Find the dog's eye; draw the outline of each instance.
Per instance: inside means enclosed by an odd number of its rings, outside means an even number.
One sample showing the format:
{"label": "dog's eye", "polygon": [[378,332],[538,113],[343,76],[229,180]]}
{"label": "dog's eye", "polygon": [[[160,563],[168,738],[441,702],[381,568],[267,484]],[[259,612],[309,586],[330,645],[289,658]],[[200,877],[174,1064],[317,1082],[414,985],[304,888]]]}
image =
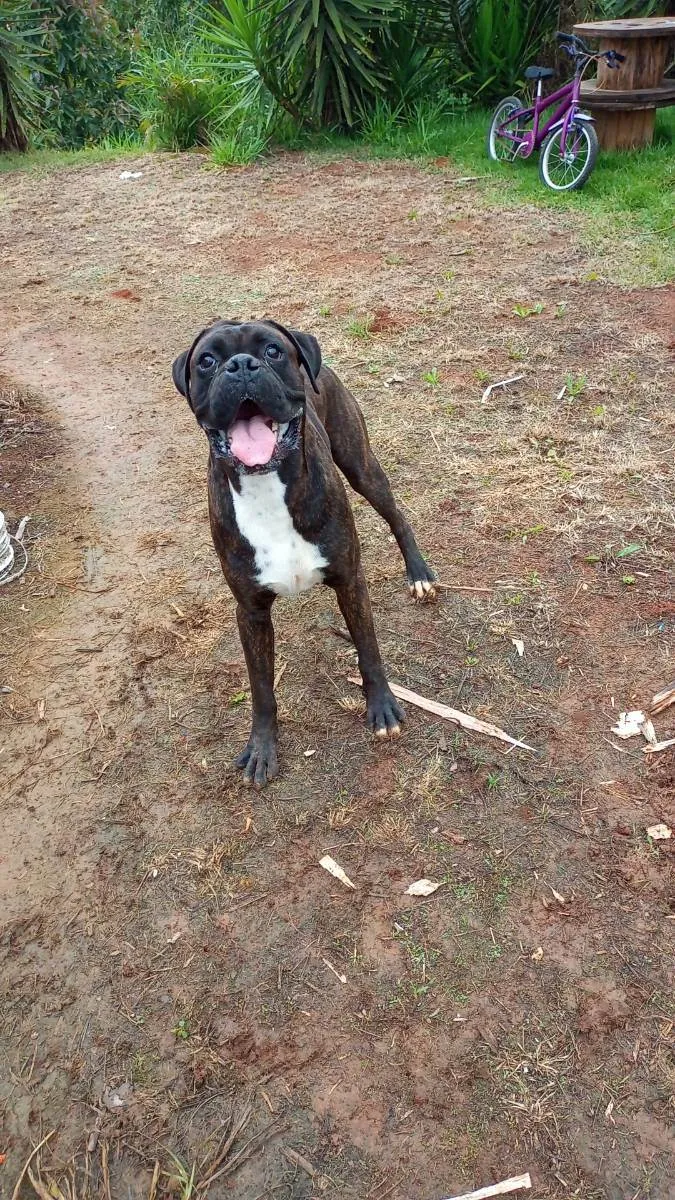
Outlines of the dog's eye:
{"label": "dog's eye", "polygon": [[266,357],[270,359],[277,360],[281,358],[283,354],[282,350],[275,344],[269,344],[266,349]]}
{"label": "dog's eye", "polygon": [[215,356],[207,352],[200,356],[198,363],[199,370],[208,371],[212,369],[216,362]]}

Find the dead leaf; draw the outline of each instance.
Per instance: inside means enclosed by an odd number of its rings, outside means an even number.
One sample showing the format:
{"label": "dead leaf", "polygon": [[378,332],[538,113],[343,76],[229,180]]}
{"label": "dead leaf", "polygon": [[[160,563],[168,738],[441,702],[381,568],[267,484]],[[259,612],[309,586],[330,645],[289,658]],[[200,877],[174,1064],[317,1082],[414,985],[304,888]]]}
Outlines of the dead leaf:
{"label": "dead leaf", "polygon": [[309,749],[305,751],[304,752],[304,757],[308,758],[314,756],[312,755],[316,754],[316,749]]}
{"label": "dead leaf", "polygon": [[356,886],[345,873],[341,866],[331,857],[326,854],[319,862],[320,866],[331,874],[350,889],[355,890]]}
{"label": "dead leaf", "polygon": [[566,901],[564,897],[549,884],[549,887],[554,897],[560,905],[565,905]]}
{"label": "dead leaf", "polygon": [[646,829],[647,836],[653,841],[666,840],[670,839],[672,836],[672,831],[668,826],[663,823],[658,823]]}
{"label": "dead leaf", "polygon": [[406,895],[426,897],[432,894],[441,886],[441,882],[437,882],[424,878],[413,883],[405,890],[404,894]]}
{"label": "dead leaf", "polygon": [[544,957],[544,953],[543,949],[540,945],[531,955],[531,959],[536,962],[540,962]]}
{"label": "dead leaf", "polygon": [[524,655],[525,649],[524,641],[520,639],[511,637],[511,640],[513,644],[517,651],[519,657],[522,657]]}

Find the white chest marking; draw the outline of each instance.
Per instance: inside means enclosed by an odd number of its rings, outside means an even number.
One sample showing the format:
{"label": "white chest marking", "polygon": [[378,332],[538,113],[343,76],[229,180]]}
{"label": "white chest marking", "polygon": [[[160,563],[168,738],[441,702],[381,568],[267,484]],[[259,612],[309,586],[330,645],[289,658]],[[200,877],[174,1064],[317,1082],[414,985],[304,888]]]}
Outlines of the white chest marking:
{"label": "white chest marking", "polygon": [[281,596],[290,596],[310,588],[322,580],[327,561],[317,546],[305,540],[295,527],[285,499],[285,487],[276,472],[261,474],[240,475],[241,491],[237,491],[230,485],[236,521],[240,532],[253,548],[258,582]]}

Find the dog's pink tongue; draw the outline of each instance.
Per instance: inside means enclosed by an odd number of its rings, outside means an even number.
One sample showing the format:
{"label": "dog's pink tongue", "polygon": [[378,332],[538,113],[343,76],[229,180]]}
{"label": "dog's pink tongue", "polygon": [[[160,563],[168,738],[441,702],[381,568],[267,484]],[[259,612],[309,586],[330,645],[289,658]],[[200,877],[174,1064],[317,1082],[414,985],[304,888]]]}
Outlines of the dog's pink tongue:
{"label": "dog's pink tongue", "polygon": [[276,445],[276,436],[260,414],[247,419],[236,420],[229,431],[229,439],[231,452],[239,461],[248,466],[264,465],[270,461]]}

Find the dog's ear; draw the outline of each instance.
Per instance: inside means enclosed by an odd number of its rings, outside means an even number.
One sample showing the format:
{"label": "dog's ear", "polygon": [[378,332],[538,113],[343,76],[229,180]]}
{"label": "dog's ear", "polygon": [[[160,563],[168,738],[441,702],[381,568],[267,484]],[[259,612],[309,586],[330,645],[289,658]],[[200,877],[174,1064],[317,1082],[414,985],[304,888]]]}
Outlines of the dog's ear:
{"label": "dog's ear", "polygon": [[322,362],[321,350],[317,339],[311,334],[295,330],[290,330],[276,321],[270,320],[266,322],[276,328],[288,338],[295,347],[300,363],[304,367],[314,391],[318,394],[319,388],[316,381],[321,368]]}
{"label": "dog's ear", "polygon": [[291,329],[290,333],[294,342],[299,349],[301,361],[305,368],[315,392],[319,391],[316,381],[322,366],[322,357],[321,350],[318,340],[311,334]]}
{"label": "dog's ear", "polygon": [[193,351],[202,337],[212,326],[207,326],[198,333],[188,350],[184,352],[175,359],[172,366],[172,373],[173,381],[177,389],[188,401],[191,408],[193,408],[190,390],[190,362]]}
{"label": "dog's ear", "polygon": [[174,360],[172,367],[172,375],[174,384],[177,389],[184,397],[188,398],[188,390],[187,367],[188,361],[190,354],[190,350],[186,350]]}

